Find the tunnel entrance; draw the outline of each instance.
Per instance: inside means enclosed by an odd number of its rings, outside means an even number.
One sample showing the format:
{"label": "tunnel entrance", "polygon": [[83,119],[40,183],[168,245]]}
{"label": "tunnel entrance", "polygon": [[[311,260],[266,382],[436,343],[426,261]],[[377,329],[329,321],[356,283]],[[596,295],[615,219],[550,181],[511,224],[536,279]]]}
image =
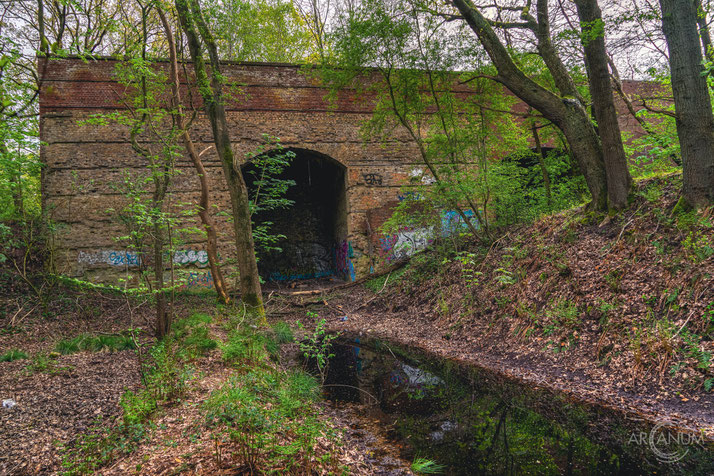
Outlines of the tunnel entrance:
{"label": "tunnel entrance", "polygon": [[[264,279],[270,281],[288,281],[333,276],[350,280],[350,268],[349,257],[343,249],[346,245],[347,227],[346,214],[345,167],[330,157],[314,151],[294,148],[271,152],[274,154],[291,152],[295,155],[281,173],[272,176],[276,179],[295,182],[282,196],[293,202],[289,207],[258,211],[253,216],[254,225],[269,224],[269,235],[284,235],[271,246],[260,246],[260,239],[256,244],[259,272]],[[243,174],[252,200],[261,185],[256,177],[261,177],[266,168],[259,165],[260,161],[252,160],[243,167]]]}

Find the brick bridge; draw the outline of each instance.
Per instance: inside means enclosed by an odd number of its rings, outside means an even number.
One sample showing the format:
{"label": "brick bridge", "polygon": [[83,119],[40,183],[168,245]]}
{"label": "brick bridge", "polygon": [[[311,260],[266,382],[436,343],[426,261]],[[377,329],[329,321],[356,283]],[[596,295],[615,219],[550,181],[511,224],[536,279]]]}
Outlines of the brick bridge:
{"label": "brick bridge", "polygon": [[[296,201],[291,210],[268,217],[275,223],[272,231],[285,235],[282,254],[261,257],[261,273],[269,279],[284,280],[333,275],[349,280],[362,276],[425,244],[427,237],[417,231],[390,237],[380,236],[378,229],[399,201],[400,187],[421,165],[417,149],[403,130],[395,129],[388,141],[364,141],[360,126],[371,116],[372,104],[352,90],[343,90],[333,104],[324,100],[328,90],[295,65],[243,63],[225,65],[224,73],[229,81],[240,85],[241,95],[226,106],[236,156],[244,161],[263,143],[264,133],[278,138],[297,155],[283,177],[296,180],[287,197]],[[112,284],[139,265],[142,255],[127,249],[114,239],[128,232],[109,209],[120,209],[123,197],[118,188],[126,176],[139,177],[148,175],[146,166],[130,147],[128,128],[114,124],[94,125],[84,122],[92,115],[124,109],[123,86],[115,79],[116,60],[52,59],[39,69],[44,72],[40,96],[40,119],[41,158],[45,165],[42,178],[43,205],[57,225],[52,256],[54,267],[59,273]],[[219,160],[211,148],[213,140],[208,119],[200,113],[190,133],[200,151],[208,150],[203,156],[211,189],[211,202],[221,211],[231,210]],[[186,286],[213,286],[201,236],[188,236],[171,258],[186,276]],[[173,178],[171,211],[178,213],[184,205],[198,202],[198,183],[191,161],[183,156],[177,163],[178,176]],[[234,255],[230,224],[219,213],[216,217],[221,260]],[[634,120],[623,112],[620,124],[627,130],[640,133]],[[198,225],[198,219],[190,218],[188,225]],[[463,94],[475,94],[464,85]],[[638,86],[630,82],[626,87],[631,90]]]}

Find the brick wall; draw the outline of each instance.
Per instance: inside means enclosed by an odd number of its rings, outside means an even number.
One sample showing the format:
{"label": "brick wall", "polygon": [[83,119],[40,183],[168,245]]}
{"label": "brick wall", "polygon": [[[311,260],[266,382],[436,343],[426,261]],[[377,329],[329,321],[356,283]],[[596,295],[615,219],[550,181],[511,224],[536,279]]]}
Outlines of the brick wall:
{"label": "brick wall", "polygon": [[[83,123],[89,116],[124,108],[123,87],[114,78],[116,60],[54,59],[39,67],[44,73],[40,97],[41,158],[45,166],[42,180],[43,204],[58,225],[55,241],[54,265],[59,272],[98,281],[112,282],[136,265],[138,258],[114,240],[126,231],[109,210],[120,208],[123,197],[115,188],[125,174],[139,177],[148,173],[128,142],[129,130],[116,124],[94,125]],[[346,204],[344,208],[342,242],[336,244],[336,257],[347,261],[338,267],[354,278],[384,264],[374,249],[379,227],[397,201],[400,187],[411,171],[421,165],[416,147],[403,130],[396,129],[387,142],[365,142],[360,132],[361,125],[369,118],[372,107],[370,98],[359,96],[355,90],[343,90],[333,104],[325,100],[327,89],[297,66],[276,64],[226,64],[223,73],[241,88],[238,97],[228,102],[226,108],[237,157],[242,159],[262,143],[263,133],[279,137],[285,147],[314,152],[330,158],[344,167]],[[212,203],[227,211],[230,207],[219,161],[211,146],[213,142],[209,121],[200,112],[190,131],[199,151],[209,149],[202,157],[208,172]],[[188,286],[210,286],[201,237],[189,236],[174,261],[189,273]],[[178,175],[174,178],[172,210],[178,213],[183,203],[197,203],[198,182],[189,159],[184,156],[177,164]],[[233,255],[230,223],[216,215],[221,258],[226,259]],[[636,123],[622,113],[622,125],[639,134]],[[200,111],[200,97],[193,91],[193,106]],[[466,86],[459,86],[459,94],[472,94]],[[188,87],[184,84],[183,99],[189,98]],[[188,219],[189,224],[198,224],[198,219]],[[167,63],[157,66],[167,69]]]}

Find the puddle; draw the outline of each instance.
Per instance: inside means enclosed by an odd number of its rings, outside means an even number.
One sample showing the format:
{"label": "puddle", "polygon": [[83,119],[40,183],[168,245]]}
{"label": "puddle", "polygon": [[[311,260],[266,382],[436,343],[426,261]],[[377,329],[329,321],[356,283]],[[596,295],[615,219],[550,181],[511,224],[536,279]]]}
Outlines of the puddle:
{"label": "puddle", "polygon": [[397,446],[401,446],[401,458],[411,461],[416,456],[428,458],[444,466],[444,473],[453,475],[548,474],[636,475],[641,474],[714,474],[714,454],[709,447],[702,447],[695,438],[673,440],[663,429],[644,428],[641,422],[629,421],[612,411],[573,402],[564,396],[529,388],[519,383],[453,362],[433,360],[421,353],[403,349],[382,341],[340,337],[333,345],[333,353],[324,389],[332,401],[353,402],[365,410],[355,417],[378,418]]}

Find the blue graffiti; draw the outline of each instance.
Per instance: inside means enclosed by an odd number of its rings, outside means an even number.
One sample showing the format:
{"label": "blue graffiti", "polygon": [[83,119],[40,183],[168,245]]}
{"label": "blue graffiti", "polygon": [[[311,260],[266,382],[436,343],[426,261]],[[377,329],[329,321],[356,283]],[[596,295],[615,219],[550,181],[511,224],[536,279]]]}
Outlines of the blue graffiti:
{"label": "blue graffiti", "polygon": [[422,195],[417,192],[409,191],[402,194],[398,194],[396,198],[400,201],[409,200],[421,200],[423,199]]}
{"label": "blue graffiti", "polygon": [[[450,236],[465,230],[467,226],[460,214],[454,210],[445,210],[441,212],[441,234],[445,237]],[[463,213],[474,226],[478,229],[479,227],[478,218],[472,210],[465,210]]]}
{"label": "blue graffiti", "polygon": [[121,266],[125,265],[132,266],[139,266],[141,263],[141,257],[137,253],[123,252],[119,251],[115,251],[110,253],[108,258],[109,264],[116,266]]}
{"label": "blue graffiti", "polygon": [[187,277],[187,281],[185,287],[213,287],[213,279],[212,275],[210,271],[205,273],[199,272],[190,272]]}

